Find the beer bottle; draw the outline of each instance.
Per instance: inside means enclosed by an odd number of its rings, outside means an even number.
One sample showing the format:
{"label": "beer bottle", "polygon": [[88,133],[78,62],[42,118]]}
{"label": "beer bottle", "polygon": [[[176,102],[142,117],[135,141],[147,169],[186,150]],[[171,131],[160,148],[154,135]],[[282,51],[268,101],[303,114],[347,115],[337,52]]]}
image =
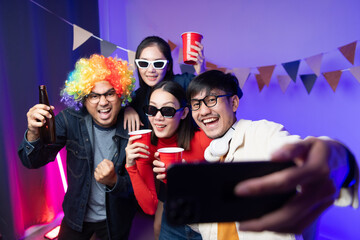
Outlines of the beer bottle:
{"label": "beer bottle", "polygon": [[[52,118],[44,118],[46,119],[46,123],[40,128],[40,140],[45,144],[54,144],[56,141],[55,119],[55,116],[51,108],[49,111],[52,116]],[[39,103],[47,105],[50,107],[47,91],[45,85],[40,85],[39,88]]]}

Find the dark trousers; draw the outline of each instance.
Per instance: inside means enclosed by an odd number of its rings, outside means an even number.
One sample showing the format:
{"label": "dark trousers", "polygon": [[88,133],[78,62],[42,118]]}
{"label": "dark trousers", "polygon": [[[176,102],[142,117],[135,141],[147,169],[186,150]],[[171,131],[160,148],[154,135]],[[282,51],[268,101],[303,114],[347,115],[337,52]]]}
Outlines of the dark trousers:
{"label": "dark trousers", "polygon": [[95,232],[96,236],[96,239],[107,240],[109,239],[108,234],[107,228],[106,221],[91,223],[93,222],[84,222],[82,232],[79,232],[74,230],[67,225],[64,219],[62,221],[60,230],[58,240],[89,240]]}

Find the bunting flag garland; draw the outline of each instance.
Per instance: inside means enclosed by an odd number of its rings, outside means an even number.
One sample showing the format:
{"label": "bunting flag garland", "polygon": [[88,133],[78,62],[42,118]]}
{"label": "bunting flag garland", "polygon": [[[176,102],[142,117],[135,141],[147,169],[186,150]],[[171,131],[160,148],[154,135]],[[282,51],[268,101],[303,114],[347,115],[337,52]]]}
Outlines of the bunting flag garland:
{"label": "bunting flag garland", "polygon": [[339,50],[348,61],[353,65],[354,65],[355,53],[357,41],[353,42],[344,46],[338,48]]}
{"label": "bunting flag garland", "polygon": [[128,60],[129,66],[131,70],[135,71],[135,68],[136,70],[134,63],[135,65],[135,57],[136,53],[133,51],[129,51],[128,54]]}
{"label": "bunting flag garland", "polygon": [[260,93],[265,85],[264,81],[263,80],[261,75],[259,74],[255,74],[256,80],[258,85],[259,91]]}
{"label": "bunting flag garland", "polygon": [[303,74],[305,75],[300,75],[300,77],[308,93],[309,95],[311,91],[317,78],[316,74]]}
{"label": "bunting flag garland", "polygon": [[283,93],[285,93],[289,84],[290,84],[291,80],[292,80],[290,76],[286,75],[277,75],[278,82]]}
{"label": "bunting flag garland", "polygon": [[117,48],[118,47],[114,44],[105,40],[101,40],[100,43],[101,54],[105,56],[105,57],[109,57]]}
{"label": "bunting flag garland", "polygon": [[[100,41],[101,54],[107,57],[114,53],[117,48],[127,52],[129,65],[134,70],[136,69],[134,64],[135,56],[135,52],[121,47],[115,44],[100,38],[88,31],[76,25],[69,22],[65,19],[32,0],[29,1],[73,27],[73,51],[75,50],[88,40],[90,37],[94,37]],[[215,69],[227,73],[232,73],[238,78],[240,88],[242,88],[253,72],[255,76],[260,93],[266,84],[268,88],[275,68],[278,64],[267,66],[228,69],[224,67],[220,67],[216,64],[206,61],[206,66],[207,70]],[[308,66],[310,67],[314,74],[305,74],[299,75],[308,93],[310,93],[317,79],[321,74],[321,66],[324,54],[324,52],[304,59]],[[277,75],[278,84],[280,85],[281,90],[285,93],[291,81],[291,80],[296,83],[296,79],[301,61],[301,59],[284,63],[281,64],[288,75]],[[322,73],[322,74],[334,92],[335,92],[340,80],[343,71],[349,70],[356,80],[360,83],[360,66],[353,66],[350,68],[327,72]],[[173,54],[174,49],[178,49],[178,64],[179,62],[181,72],[187,72],[194,73],[195,71],[194,66],[183,64],[183,48],[170,40],[167,40]],[[348,61],[353,65],[355,62],[355,56],[357,40],[346,45],[337,48]],[[252,71],[252,69],[257,69],[258,71]]]}
{"label": "bunting flag garland", "polygon": [[340,70],[336,70],[338,71],[324,72],[323,75],[327,81],[334,92],[335,92],[341,76],[342,75],[342,71]]}
{"label": "bunting flag garland", "polygon": [[170,40],[168,40],[168,43],[170,47],[171,51],[172,51],[178,46]]}
{"label": "bunting flag garland", "polygon": [[270,65],[272,66],[267,66],[259,67],[257,68],[260,74],[261,78],[266,85],[268,87],[274,70],[276,65]]}
{"label": "bunting flag garland", "polygon": [[306,58],[305,59],[305,60],[308,65],[319,78],[320,74],[320,70],[322,61],[323,54],[322,53]]}
{"label": "bunting flag garland", "polygon": [[360,66],[355,66],[357,67],[353,67],[348,70],[352,73],[351,74],[359,81],[360,84]]}
{"label": "bunting flag garland", "polygon": [[234,74],[238,79],[240,88],[242,89],[247,79],[249,78],[251,69],[249,68],[235,68],[233,69],[232,70],[232,71]]}
{"label": "bunting flag garland", "polygon": [[90,37],[94,35],[92,33],[85,30],[81,28],[74,24],[73,25],[73,50],[77,49],[80,46],[90,38]]}
{"label": "bunting flag garland", "polygon": [[282,64],[284,68],[293,81],[296,82],[296,78],[298,71],[300,63],[300,60],[296,60],[298,61],[294,61],[285,63]]}

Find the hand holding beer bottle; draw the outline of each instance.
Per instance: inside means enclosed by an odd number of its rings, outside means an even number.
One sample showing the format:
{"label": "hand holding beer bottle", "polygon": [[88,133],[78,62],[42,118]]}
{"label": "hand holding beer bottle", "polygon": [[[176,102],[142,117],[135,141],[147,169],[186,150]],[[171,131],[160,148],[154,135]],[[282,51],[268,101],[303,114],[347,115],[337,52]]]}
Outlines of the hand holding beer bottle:
{"label": "hand holding beer bottle", "polygon": [[55,118],[53,111],[53,107],[50,106],[46,89],[46,86],[40,84],[39,89],[39,103],[31,108],[27,113],[28,125],[27,140],[32,141],[37,140],[40,136],[40,140],[45,144],[54,144],[56,141]]}

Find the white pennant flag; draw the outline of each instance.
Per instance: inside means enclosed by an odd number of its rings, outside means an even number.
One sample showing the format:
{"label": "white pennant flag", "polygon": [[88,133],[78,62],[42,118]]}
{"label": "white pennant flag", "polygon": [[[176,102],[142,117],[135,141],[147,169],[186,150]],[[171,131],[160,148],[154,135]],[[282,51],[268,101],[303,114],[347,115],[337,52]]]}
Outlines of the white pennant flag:
{"label": "white pennant flag", "polygon": [[90,37],[94,35],[92,33],[85,30],[81,28],[74,24],[73,25],[73,50],[75,50],[77,48],[90,38]]}

